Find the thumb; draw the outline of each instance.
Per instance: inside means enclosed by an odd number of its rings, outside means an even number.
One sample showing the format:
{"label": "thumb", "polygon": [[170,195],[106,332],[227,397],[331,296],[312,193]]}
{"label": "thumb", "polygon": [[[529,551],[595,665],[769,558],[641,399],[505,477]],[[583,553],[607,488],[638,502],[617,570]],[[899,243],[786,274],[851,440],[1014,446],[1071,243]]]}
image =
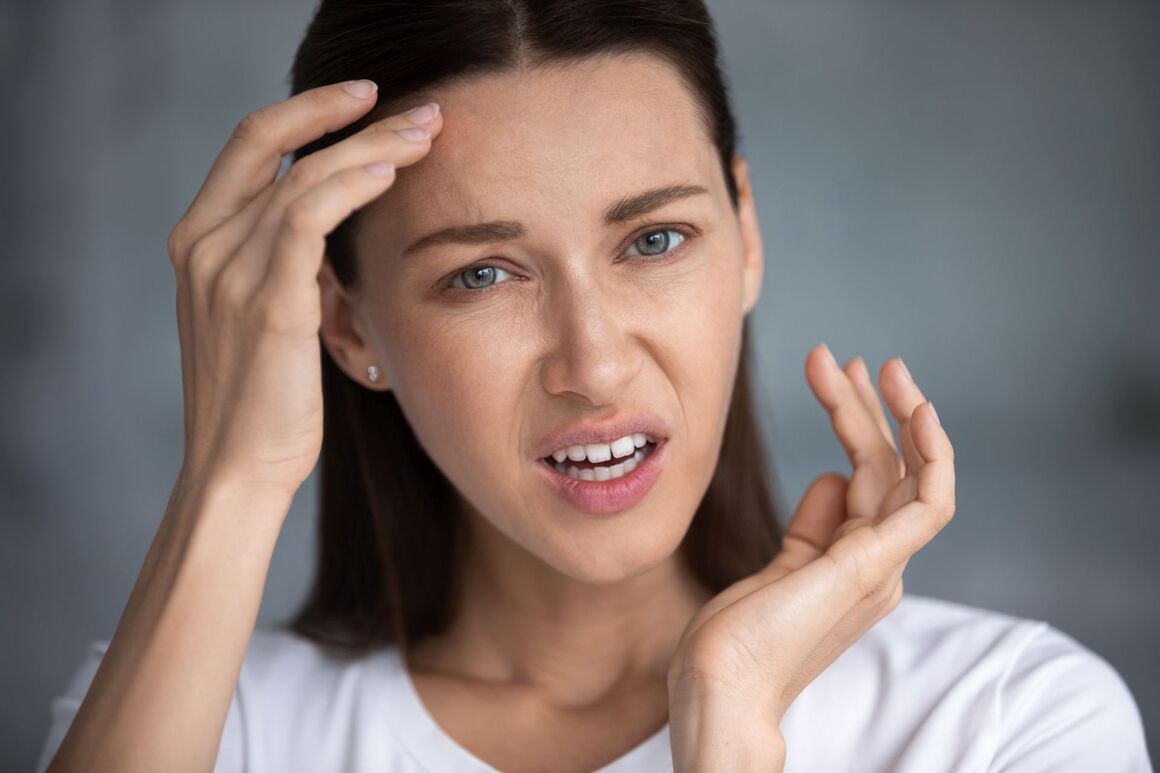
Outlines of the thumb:
{"label": "thumb", "polygon": [[795,565],[800,566],[819,557],[832,543],[836,530],[847,518],[846,498],[849,481],[842,473],[831,472],[819,476],[807,488],[802,497],[783,538],[783,551],[793,554]]}

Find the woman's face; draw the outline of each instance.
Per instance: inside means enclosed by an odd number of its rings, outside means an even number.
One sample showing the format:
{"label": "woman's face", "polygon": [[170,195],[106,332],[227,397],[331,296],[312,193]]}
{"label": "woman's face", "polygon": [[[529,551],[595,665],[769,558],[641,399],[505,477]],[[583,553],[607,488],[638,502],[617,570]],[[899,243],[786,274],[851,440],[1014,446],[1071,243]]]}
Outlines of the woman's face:
{"label": "woman's face", "polygon": [[[583,582],[604,583],[632,577],[659,564],[677,549],[715,469],[739,353],[743,306],[752,307],[760,288],[762,254],[744,163],[735,164],[743,194],[740,217],[731,207],[717,153],[699,120],[692,96],[667,61],[641,56],[584,60],[558,69],[490,74],[431,94],[441,105],[445,123],[426,158],[401,170],[393,187],[364,210],[355,248],[364,285],[357,293],[341,292],[323,269],[326,318],[348,313],[346,325],[325,323],[327,345],[351,377],[370,388],[392,388],[421,445],[458,491],[469,514],[559,571]],[[590,513],[558,493],[543,462],[545,438],[564,425],[642,414],[660,418],[666,446],[656,481],[636,503],[615,512]],[[405,248],[436,230],[491,221],[518,222],[521,231],[488,243],[437,242],[404,255]],[[698,189],[626,221],[605,217],[617,204],[646,191],[673,186]],[[366,380],[366,365],[374,363],[383,375],[373,386]]]}

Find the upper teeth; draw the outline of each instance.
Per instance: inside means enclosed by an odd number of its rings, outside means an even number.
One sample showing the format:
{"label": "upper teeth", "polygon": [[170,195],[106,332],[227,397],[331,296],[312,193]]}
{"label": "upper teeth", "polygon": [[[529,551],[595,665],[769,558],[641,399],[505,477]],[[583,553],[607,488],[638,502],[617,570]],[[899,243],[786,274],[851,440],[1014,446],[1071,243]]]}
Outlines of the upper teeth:
{"label": "upper teeth", "polygon": [[599,443],[569,446],[555,451],[552,456],[556,462],[563,462],[566,458],[576,462],[586,459],[591,462],[604,462],[613,457],[622,458],[633,454],[636,448],[643,447],[649,440],[644,433],[634,433],[617,439],[609,443]]}

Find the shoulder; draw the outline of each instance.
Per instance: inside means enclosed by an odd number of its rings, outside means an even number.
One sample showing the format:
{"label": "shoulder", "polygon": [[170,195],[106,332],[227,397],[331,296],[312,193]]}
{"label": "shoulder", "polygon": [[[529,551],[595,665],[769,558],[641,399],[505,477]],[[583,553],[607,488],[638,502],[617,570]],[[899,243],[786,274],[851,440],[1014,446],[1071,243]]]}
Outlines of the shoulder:
{"label": "shoulder", "polygon": [[281,628],[256,628],[239,675],[237,691],[244,730],[248,770],[331,770],[374,769],[383,755],[397,752],[391,732],[395,718],[393,710],[399,688],[397,649],[393,644],[364,656],[347,658],[332,653],[318,643]]}
{"label": "shoulder", "polygon": [[274,627],[257,627],[253,633],[244,659],[241,677],[251,689],[269,689],[281,685],[286,687],[297,686],[304,682],[311,683],[338,676],[349,664],[328,654],[320,645],[286,629]]}
{"label": "shoulder", "polygon": [[[285,629],[258,627],[253,634],[239,675],[238,691],[248,723],[247,732],[260,734],[267,719],[276,725],[284,724],[286,712],[293,710],[299,720],[324,722],[327,717],[342,718],[358,699],[372,657],[346,659],[334,655],[315,642]],[[310,706],[326,706],[326,712],[314,717]]]}
{"label": "shoulder", "polygon": [[940,699],[944,690],[973,690],[982,697],[1002,680],[1021,650],[1050,627],[1044,622],[937,598],[905,593],[899,605],[845,652],[834,663],[839,673],[858,674],[877,680],[883,689],[906,692],[910,700],[932,702]]}
{"label": "shoulder", "polygon": [[949,769],[969,761],[974,769],[997,771],[1068,770],[1149,771],[1142,720],[1133,697],[1121,676],[1104,658],[1045,621],[908,593],[896,608],[839,657],[806,691],[797,721],[802,728],[818,716],[839,712],[857,742],[846,749],[819,743],[815,751],[829,763],[850,762],[869,752],[881,770]]}
{"label": "shoulder", "polygon": [[[1107,659],[1046,621],[1030,619],[933,598],[915,596],[882,621],[877,638],[896,647],[904,640],[916,661],[927,658],[962,681],[979,676],[976,691],[995,727],[995,751],[993,770],[1073,770],[1148,771],[1142,715],[1127,683]],[[958,684],[946,684],[943,693],[956,689]]]}
{"label": "shoulder", "polygon": [[888,647],[912,666],[918,661],[942,663],[947,660],[964,660],[967,653],[972,653],[976,667],[983,662],[1002,665],[1029,641],[1039,635],[1049,625],[1045,622],[933,597],[904,593],[902,600],[896,608],[868,632],[860,643],[865,649],[874,650]]}
{"label": "shoulder", "polygon": [[1043,622],[1015,655],[996,690],[995,711],[1000,729],[993,769],[1005,771],[1056,770],[1094,770],[1144,773],[1151,771],[1142,717],[1132,692],[1119,672],[1103,657],[1064,632]]}
{"label": "shoulder", "polygon": [[[257,627],[251,636],[227,715],[215,770],[219,773],[226,771],[280,769],[280,759],[266,750],[291,746],[283,738],[287,728],[301,729],[302,744],[317,743],[334,755],[344,732],[358,715],[358,705],[367,689],[361,676],[368,663],[394,663],[389,658],[346,660],[333,657],[315,643],[284,629]],[[43,772],[58,749],[90,687],[110,644],[108,639],[90,640],[72,668],[66,687],[51,700],[48,730],[44,738],[37,770]],[[381,665],[373,674],[392,673]]]}

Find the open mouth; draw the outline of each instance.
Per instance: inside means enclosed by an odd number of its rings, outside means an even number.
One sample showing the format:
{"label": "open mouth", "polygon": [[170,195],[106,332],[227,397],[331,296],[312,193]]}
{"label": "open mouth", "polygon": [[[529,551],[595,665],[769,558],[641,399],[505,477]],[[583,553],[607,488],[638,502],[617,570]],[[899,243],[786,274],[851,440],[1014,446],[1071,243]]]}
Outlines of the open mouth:
{"label": "open mouth", "polygon": [[642,446],[637,447],[631,455],[619,458],[614,457],[605,461],[593,462],[586,458],[577,461],[567,458],[559,463],[552,456],[545,457],[541,460],[558,473],[578,481],[607,481],[621,478],[629,474],[645,459],[654,452],[657,446],[654,442],[646,440]]}

